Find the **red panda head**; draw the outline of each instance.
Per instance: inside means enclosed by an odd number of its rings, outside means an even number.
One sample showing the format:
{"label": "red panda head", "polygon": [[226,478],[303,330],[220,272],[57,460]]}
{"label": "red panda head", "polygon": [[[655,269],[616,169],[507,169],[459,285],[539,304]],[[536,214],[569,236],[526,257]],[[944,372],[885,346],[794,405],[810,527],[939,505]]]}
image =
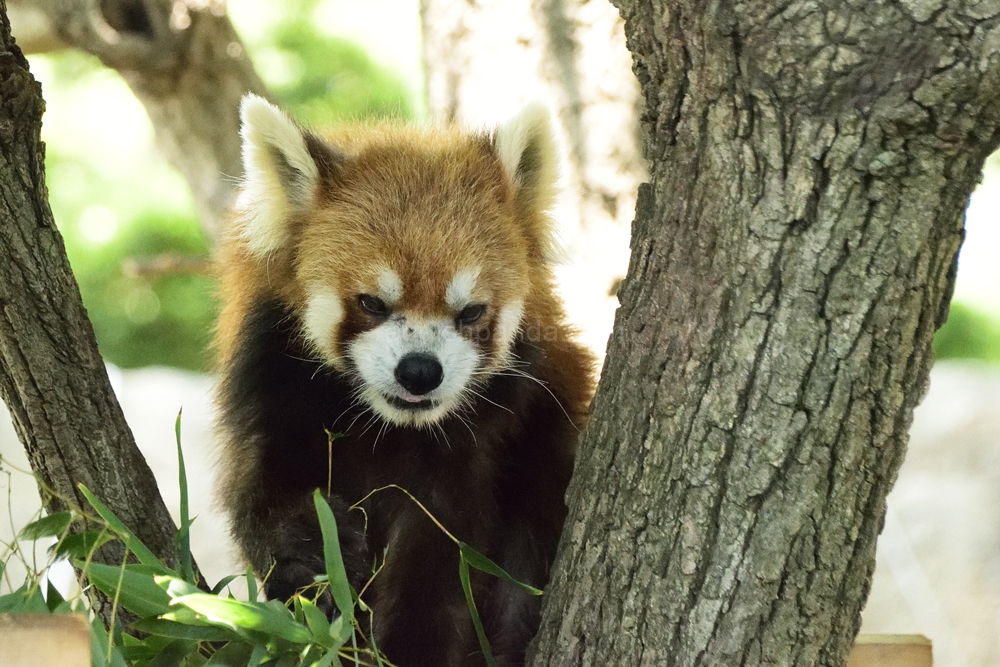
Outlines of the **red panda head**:
{"label": "red panda head", "polygon": [[386,420],[397,425],[431,425],[469,401],[482,381],[510,366],[512,347],[534,293],[550,293],[553,238],[547,213],[554,191],[556,158],[547,113],[534,105],[493,132],[426,131],[387,125],[348,128],[321,138],[302,130],[288,116],[258,96],[246,96],[241,109],[245,179],[236,205],[237,242],[248,260],[297,315],[303,339],[320,361],[351,379],[360,400]]}

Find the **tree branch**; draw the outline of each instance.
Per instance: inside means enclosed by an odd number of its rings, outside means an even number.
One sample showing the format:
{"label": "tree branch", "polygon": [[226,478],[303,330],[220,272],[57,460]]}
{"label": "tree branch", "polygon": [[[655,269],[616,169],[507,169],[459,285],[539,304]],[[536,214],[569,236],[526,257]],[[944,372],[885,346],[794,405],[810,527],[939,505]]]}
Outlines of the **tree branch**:
{"label": "tree branch", "polygon": [[268,96],[224,10],[224,3],[218,0],[14,0],[15,6],[29,6],[36,17],[41,12],[61,41],[98,57],[104,64],[119,71],[146,109],[155,129],[159,148],[188,181],[206,233],[214,242],[221,236],[241,172],[238,104],[247,91]]}

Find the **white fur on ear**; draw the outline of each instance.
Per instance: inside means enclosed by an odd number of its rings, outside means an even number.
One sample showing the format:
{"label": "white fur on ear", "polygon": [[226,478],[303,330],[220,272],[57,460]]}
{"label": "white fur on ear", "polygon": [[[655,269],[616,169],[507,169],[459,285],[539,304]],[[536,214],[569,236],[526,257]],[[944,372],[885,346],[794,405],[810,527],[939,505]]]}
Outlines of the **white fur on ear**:
{"label": "white fur on ear", "polygon": [[543,104],[535,102],[528,105],[519,113],[499,127],[495,136],[494,144],[502,164],[508,176],[518,189],[519,195],[529,198],[533,207],[537,210],[546,211],[551,208],[555,195],[558,176],[558,154],[551,124],[550,112]]}
{"label": "white fur on ear", "polygon": [[240,226],[238,231],[254,255],[263,256],[282,247],[287,239],[287,221],[292,211],[309,205],[319,180],[319,172],[316,163],[308,151],[302,131],[284,112],[257,95],[247,93],[241,103],[241,130],[244,177],[241,190],[236,203]]}

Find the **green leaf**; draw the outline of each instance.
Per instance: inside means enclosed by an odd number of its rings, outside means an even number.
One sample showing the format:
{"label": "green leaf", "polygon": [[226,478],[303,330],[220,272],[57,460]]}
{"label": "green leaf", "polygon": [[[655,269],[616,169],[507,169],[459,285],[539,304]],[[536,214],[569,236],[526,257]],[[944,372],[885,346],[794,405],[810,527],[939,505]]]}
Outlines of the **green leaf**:
{"label": "green leaf", "polygon": [[182,410],[179,410],[175,422],[175,433],[179,470],[180,508],[180,524],[176,537],[177,552],[183,578],[192,584],[196,583],[194,576],[190,546],[190,527],[192,523],[189,515],[188,489],[185,465],[181,443],[181,422]]}
{"label": "green leaf", "polygon": [[325,655],[312,665],[312,667],[330,667],[339,658],[339,649],[330,649]]}
{"label": "green leaf", "polygon": [[184,625],[216,629],[231,632],[242,641],[252,645],[267,643],[271,639],[262,633],[239,628],[233,628],[215,622],[186,607],[181,606],[175,608],[171,611],[160,616],[160,620],[175,622]]}
{"label": "green leaf", "polygon": [[210,625],[195,625],[157,618],[148,618],[139,620],[130,626],[135,629],[153,635],[178,639],[197,641],[226,642],[233,640],[238,636],[226,628]]}
{"label": "green leaf", "polygon": [[105,528],[97,530],[91,530],[69,535],[51,547],[50,551],[53,558],[57,559],[62,558],[85,560],[102,545],[115,539],[115,535]]}
{"label": "green leaf", "polygon": [[203,591],[192,584],[176,576],[164,575],[158,575],[153,578],[157,585],[165,591],[171,598],[175,598],[198,593],[203,593]]}
{"label": "green leaf", "polygon": [[75,517],[71,511],[60,511],[44,517],[25,526],[20,532],[18,536],[18,540],[36,540],[47,537],[59,536],[66,532]]}
{"label": "green leaf", "polygon": [[92,639],[91,644],[91,655],[93,667],[127,667],[121,652],[118,646],[112,647],[110,653],[110,662],[108,659],[109,650],[108,637],[108,632],[98,615],[91,622],[91,635]]}
{"label": "green leaf", "polygon": [[211,659],[206,663],[206,667],[212,666],[227,667],[244,667],[249,663],[253,649],[251,645],[246,643],[233,641],[227,644],[215,652]]}
{"label": "green leaf", "polygon": [[314,494],[314,501],[321,529],[323,540],[325,564],[330,588],[335,604],[347,626],[353,626],[354,610],[353,598],[347,577],[341,553],[337,526],[332,510],[320,491],[316,490]]}
{"label": "green leaf", "polygon": [[40,587],[32,582],[26,582],[17,590],[12,593],[0,597],[0,613],[48,613],[48,608],[41,592]]}
{"label": "green leaf", "polygon": [[496,666],[473,596],[471,587],[469,565],[464,555],[460,553],[460,557],[459,570],[461,583],[467,602],[473,624],[488,667],[496,667]]}
{"label": "green leaf", "polygon": [[104,627],[99,616],[96,616],[91,622],[91,661],[93,667],[107,667],[108,639],[107,631]]}
{"label": "green leaf", "polygon": [[211,593],[217,595],[221,593],[232,581],[243,575],[228,575],[222,579],[212,588]]}
{"label": "green leaf", "polygon": [[248,600],[252,602],[258,601],[258,589],[256,580],[253,571],[252,566],[248,564],[245,575],[248,589]]}
{"label": "green leaf", "polygon": [[197,650],[197,643],[180,639],[176,639],[168,644],[154,659],[150,661],[149,667],[179,667],[188,655]]}
{"label": "green leaf", "polygon": [[[91,562],[84,571],[89,582],[110,598],[114,598],[121,577],[121,589],[118,595],[119,604],[140,617],[148,617],[160,615],[169,611],[170,597],[155,581],[154,574],[158,568],[131,564],[124,566],[124,573],[121,566],[112,566]],[[80,569],[84,569],[84,563],[77,562],[73,564]]]}
{"label": "green leaf", "polygon": [[277,637],[298,644],[308,643],[310,639],[309,629],[295,621],[285,607],[278,608],[257,602],[244,602],[224,599],[204,593],[197,593],[175,598],[172,604],[185,606],[205,618],[208,622],[235,629],[239,628],[261,632],[273,637]]}
{"label": "green leaf", "polygon": [[339,650],[352,637],[354,630],[353,623],[348,620],[345,616],[339,614],[330,625],[329,634],[333,641],[333,649]]}
{"label": "green leaf", "polygon": [[46,583],[47,587],[45,598],[47,608],[49,612],[53,612],[61,605],[65,602],[65,600],[49,578]]}
{"label": "green leaf", "polygon": [[262,645],[257,645],[254,649],[247,663],[247,667],[259,667],[267,656],[267,648]]}
{"label": "green leaf", "polygon": [[460,555],[474,568],[504,580],[533,595],[542,595],[543,591],[515,579],[491,560],[474,549],[464,542],[459,542]]}
{"label": "green leaf", "polygon": [[330,632],[330,624],[325,614],[314,604],[309,600],[300,596],[296,596],[301,599],[301,606],[305,621],[311,632],[313,641],[327,648],[333,648],[334,644],[333,638]]}
{"label": "green leaf", "polygon": [[159,569],[162,574],[171,574],[176,575],[177,573],[167,567],[127,528],[123,522],[119,519],[99,500],[90,491],[82,482],[78,487],[97,513],[124,542],[129,550],[134,553],[142,564]]}

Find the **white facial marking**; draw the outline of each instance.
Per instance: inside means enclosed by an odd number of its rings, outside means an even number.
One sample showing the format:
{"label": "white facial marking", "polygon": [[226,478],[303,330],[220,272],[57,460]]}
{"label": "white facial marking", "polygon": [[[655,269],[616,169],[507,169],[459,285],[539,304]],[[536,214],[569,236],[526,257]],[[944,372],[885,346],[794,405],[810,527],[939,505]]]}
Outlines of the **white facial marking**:
{"label": "white facial marking", "polygon": [[459,311],[466,307],[472,301],[472,297],[480,272],[480,268],[468,268],[457,271],[446,289],[445,299],[448,306],[455,311]]}
{"label": "white facial marking", "polygon": [[[238,216],[239,232],[252,253],[259,257],[281,248],[285,243],[288,232],[286,223],[289,215],[294,209],[308,204],[319,178],[318,168],[308,151],[301,131],[286,114],[259,96],[247,94],[241,102],[241,130],[244,177],[241,190],[235,206]],[[301,180],[291,184],[281,175],[289,169],[301,176]]]}
{"label": "white facial marking", "polygon": [[324,357],[327,361],[336,367],[340,367],[340,358],[336,348],[336,330],[344,316],[344,310],[342,302],[337,293],[327,287],[313,293],[308,299],[303,321],[304,332],[307,338]]}
{"label": "white facial marking", "polygon": [[[469,340],[457,333],[449,320],[418,321],[401,317],[392,317],[381,325],[361,334],[350,344],[348,353],[362,380],[362,397],[381,417],[396,425],[425,425],[438,421],[460,404],[465,396],[465,390],[480,362],[478,350]],[[401,358],[408,353],[423,353],[435,357],[442,366],[443,374],[441,384],[423,396],[417,397],[411,395],[396,381],[395,372]],[[396,407],[389,402],[388,397],[413,401],[419,398],[431,401],[433,407],[409,410]]]}
{"label": "white facial marking", "polygon": [[403,293],[403,284],[398,274],[394,271],[384,267],[380,272],[377,279],[378,295],[385,303],[391,306],[397,304],[402,299]]}
{"label": "white facial marking", "polygon": [[499,356],[502,358],[506,357],[515,338],[519,330],[524,311],[524,303],[520,300],[516,300],[502,307],[499,312],[497,319],[496,334],[498,341],[497,347]]}

